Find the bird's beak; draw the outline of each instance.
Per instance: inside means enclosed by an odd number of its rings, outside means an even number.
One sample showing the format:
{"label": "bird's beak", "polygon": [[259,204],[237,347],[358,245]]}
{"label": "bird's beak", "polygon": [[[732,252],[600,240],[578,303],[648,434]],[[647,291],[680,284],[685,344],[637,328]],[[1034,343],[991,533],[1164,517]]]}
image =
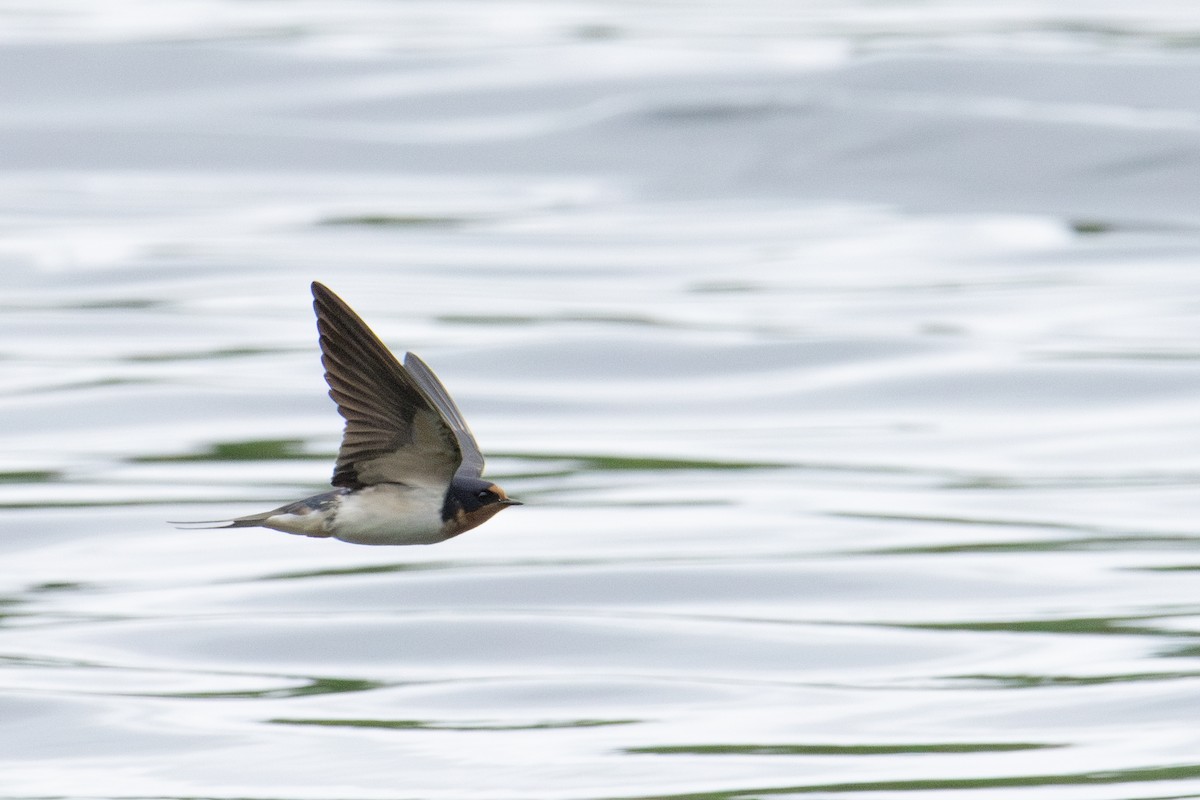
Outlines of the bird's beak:
{"label": "bird's beak", "polygon": [[499,502],[503,505],[508,506],[518,506],[525,504],[521,502],[513,499],[507,498]]}

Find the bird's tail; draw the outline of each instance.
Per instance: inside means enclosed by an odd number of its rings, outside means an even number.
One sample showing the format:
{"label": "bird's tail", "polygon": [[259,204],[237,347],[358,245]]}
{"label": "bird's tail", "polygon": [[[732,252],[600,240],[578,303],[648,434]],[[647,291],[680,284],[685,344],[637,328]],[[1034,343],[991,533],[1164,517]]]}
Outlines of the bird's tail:
{"label": "bird's tail", "polygon": [[277,512],[265,512],[231,519],[195,521],[168,521],[168,523],[182,529],[189,530],[212,529],[223,529],[261,526],[264,521]]}
{"label": "bird's tail", "polygon": [[347,493],[348,489],[340,488],[301,500],[272,510],[230,519],[199,521],[167,521],[179,528],[192,530],[203,529],[225,529],[263,526],[269,518],[280,515],[293,515],[304,516],[315,512],[327,510],[334,502],[336,498]]}

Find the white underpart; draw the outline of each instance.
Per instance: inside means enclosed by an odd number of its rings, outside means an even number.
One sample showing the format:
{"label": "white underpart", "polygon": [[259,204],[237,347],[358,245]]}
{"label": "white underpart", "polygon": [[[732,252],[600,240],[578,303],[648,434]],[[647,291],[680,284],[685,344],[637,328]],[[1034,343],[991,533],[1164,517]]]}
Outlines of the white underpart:
{"label": "white underpart", "polygon": [[409,545],[438,543],[446,538],[441,531],[445,488],[436,490],[399,484],[380,484],[341,496],[330,510],[300,515],[276,515],[264,521],[264,527],[309,536],[326,537],[331,536],[349,543],[372,545]]}
{"label": "white underpart", "polygon": [[328,511],[312,511],[302,514],[277,514],[266,518],[261,524],[264,527],[284,532],[314,537],[328,538],[332,534],[325,526],[332,514]]}

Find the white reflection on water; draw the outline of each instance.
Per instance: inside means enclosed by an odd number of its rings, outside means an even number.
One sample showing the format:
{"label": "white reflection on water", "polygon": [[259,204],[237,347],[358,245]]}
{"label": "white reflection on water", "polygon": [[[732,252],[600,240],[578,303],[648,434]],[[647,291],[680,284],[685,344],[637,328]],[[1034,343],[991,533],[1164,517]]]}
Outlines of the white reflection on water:
{"label": "white reflection on water", "polygon": [[[817,72],[773,58],[711,62],[688,55],[609,66],[564,50],[535,73],[528,53],[352,58],[230,44],[111,46],[88,42],[4,49],[0,60],[24,69],[0,126],[0,360],[0,551],[0,711],[4,797],[750,797],[807,793],[906,796],[928,791],[1072,798],[1193,795],[1200,776],[1195,756],[1197,395],[1196,148],[1185,125],[1141,124],[1192,114],[1193,59],[893,58]],[[307,290],[311,278],[331,284],[398,350],[414,348],[437,368],[467,412],[498,480],[529,504],[437,548],[367,549],[261,531],[174,532],[163,519],[232,515],[318,489],[328,477],[340,423],[323,390]],[[94,93],[64,79],[91,62]],[[996,87],[1021,101],[993,114]],[[1071,116],[1080,97],[1105,113]]]}

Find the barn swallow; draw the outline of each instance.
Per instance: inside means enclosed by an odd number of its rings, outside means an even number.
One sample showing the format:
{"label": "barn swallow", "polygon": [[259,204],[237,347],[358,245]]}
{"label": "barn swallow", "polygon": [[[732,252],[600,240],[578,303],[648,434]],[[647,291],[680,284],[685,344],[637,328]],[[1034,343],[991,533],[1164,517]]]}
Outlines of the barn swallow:
{"label": "barn swallow", "polygon": [[438,543],[478,526],[508,506],[522,505],[482,476],[485,460],[461,412],[430,368],[410,351],[401,363],[348,305],[325,286],[315,281],[312,287],[323,364],[330,395],[346,423],[331,482],[334,489],[273,510],[222,521],[228,524],[176,523],[221,528],[263,527],[290,533],[369,545],[409,545]]}

